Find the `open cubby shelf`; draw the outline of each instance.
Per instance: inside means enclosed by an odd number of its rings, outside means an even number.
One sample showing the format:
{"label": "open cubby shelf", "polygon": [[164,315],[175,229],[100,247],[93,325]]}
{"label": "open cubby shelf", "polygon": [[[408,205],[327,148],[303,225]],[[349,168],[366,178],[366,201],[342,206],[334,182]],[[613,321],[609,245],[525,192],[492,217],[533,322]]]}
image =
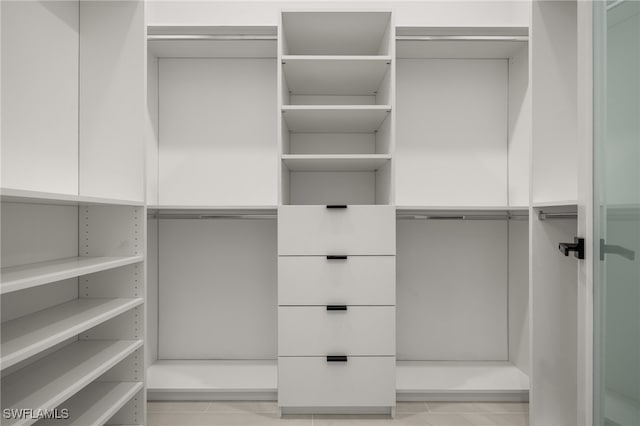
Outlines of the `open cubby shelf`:
{"label": "open cubby shelf", "polygon": [[143,298],[101,298],[99,299],[78,299],[58,305],[13,320],[2,322],[2,355],[0,359],[3,368],[7,368],[27,358],[79,334],[86,330],[117,316],[143,303]]}
{"label": "open cubby shelf", "polygon": [[283,116],[289,132],[308,133],[369,133],[377,131],[391,111],[391,105],[288,105],[282,107]]}
{"label": "open cubby shelf", "polygon": [[339,171],[375,171],[386,164],[391,160],[391,155],[383,154],[335,154],[313,155],[301,155],[289,154],[282,156],[282,160],[287,169],[291,171],[322,171],[326,172]]}
{"label": "open cubby shelf", "polygon": [[[42,409],[53,409],[84,388],[143,345],[141,340],[126,341],[96,340],[80,340],[65,347],[3,378],[2,382],[3,408],[18,409],[28,407],[35,410]],[[6,424],[11,425],[28,425],[34,423],[35,419],[24,418],[8,420]]]}
{"label": "open cubby shelf", "polygon": [[144,256],[114,256],[92,257],[87,256],[59,259],[22,265],[3,267],[1,271],[2,282],[0,288],[2,294],[42,285],[80,276],[116,268],[144,261]]}
{"label": "open cubby shelf", "polygon": [[104,424],[137,394],[142,390],[144,386],[143,382],[128,381],[118,382],[108,381],[104,382],[96,381],[85,387],[82,391],[63,403],[63,407],[68,410],[71,415],[68,420],[56,419],[42,420],[38,422],[38,426],[80,426]]}

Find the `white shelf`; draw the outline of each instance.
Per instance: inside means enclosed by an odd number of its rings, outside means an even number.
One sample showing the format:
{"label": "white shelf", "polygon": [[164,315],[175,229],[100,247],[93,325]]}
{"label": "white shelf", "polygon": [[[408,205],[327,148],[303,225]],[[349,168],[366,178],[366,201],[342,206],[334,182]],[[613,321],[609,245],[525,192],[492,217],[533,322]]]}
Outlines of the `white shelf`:
{"label": "white shelf", "polygon": [[452,212],[464,212],[466,211],[473,212],[528,212],[529,208],[528,206],[479,206],[475,205],[447,206],[430,206],[408,205],[397,205],[396,208],[399,213],[422,211],[426,212],[430,211],[439,212],[447,211]]}
{"label": "white shelf", "polygon": [[148,25],[147,30],[147,43],[150,55],[162,58],[277,58],[277,26],[240,26],[218,27],[179,26],[171,25],[166,26],[156,25]]}
{"label": "white shelf", "polygon": [[378,129],[391,111],[391,105],[288,105],[282,107],[283,116],[289,131],[305,133],[371,133]]}
{"label": "white shelf", "polygon": [[536,202],[532,203],[533,208],[552,207],[577,207],[577,200],[555,200],[557,201],[552,201]]}
{"label": "white shelf", "polygon": [[388,46],[382,46],[385,34],[390,24],[391,13],[387,11],[362,11],[340,12],[302,11],[283,11],[282,18],[283,35],[288,50],[284,53],[298,55],[377,55]]}
{"label": "white shelf", "polygon": [[433,395],[435,397],[445,395],[455,399],[455,395],[468,396],[472,394],[479,395],[503,395],[512,394],[516,397],[520,396],[525,397],[529,390],[529,377],[511,363],[498,361],[476,362],[434,361],[397,361],[397,394]]}
{"label": "white shelf", "polygon": [[[147,378],[147,388],[153,399],[164,399],[163,394],[173,397],[183,393],[190,398],[198,399],[197,395],[226,394],[236,394],[238,399],[242,399],[242,395],[277,391],[277,364],[276,360],[246,361],[234,361],[160,360],[148,369]],[[509,362],[443,362],[397,361],[397,390],[399,398],[404,394],[429,394],[433,395],[448,394],[454,398],[458,395],[511,395],[517,399],[525,399],[529,389],[529,377]]]}
{"label": "white shelf", "polygon": [[283,56],[282,59],[284,75],[290,95],[375,95],[389,69],[392,60],[390,56]]}
{"label": "white shelf", "polygon": [[391,159],[391,155],[387,154],[351,154],[329,155],[290,155],[282,155],[282,161],[290,171],[374,171],[387,164]]}
{"label": "white shelf", "polygon": [[220,212],[252,211],[268,213],[269,212],[275,212],[277,209],[277,205],[250,205],[224,206],[202,205],[149,205],[147,210],[170,211],[168,210],[187,211],[191,211]]}
{"label": "white shelf", "polygon": [[49,308],[3,323],[1,335],[1,352],[0,365],[2,369],[7,368],[23,360],[110,319],[115,317],[143,303],[143,298],[122,298],[110,299],[105,298],[101,299],[78,299]]}
{"label": "white shelf", "polygon": [[43,420],[38,422],[38,426],[72,426],[103,425],[115,414],[143,388],[143,382],[93,382],[72,398],[64,402],[63,407],[69,410],[70,418],[65,420],[55,419]]}
{"label": "white shelf", "polygon": [[16,291],[53,282],[120,267],[144,261],[144,256],[127,256],[125,257],[79,257],[67,258],[16,266],[7,267],[1,268],[1,275],[0,294]]}
{"label": "white shelf", "polygon": [[147,389],[149,393],[153,393],[155,398],[161,398],[162,393],[188,392],[192,394],[210,392],[223,394],[270,393],[277,393],[277,360],[159,360],[149,367],[147,373]]}
{"label": "white shelf", "polygon": [[[99,340],[82,340],[71,344],[37,361],[25,368],[19,370],[3,378],[2,383],[2,402],[3,408],[15,409],[28,408],[35,410],[55,408],[142,346],[142,340],[123,340],[119,341]],[[34,423],[35,419],[24,418],[20,419],[7,420],[5,425],[29,425]]]}
{"label": "white shelf", "polygon": [[444,59],[450,58],[461,59],[504,59],[513,57],[519,50],[526,48],[528,41],[528,27],[406,27],[396,26],[396,55],[398,59],[414,58],[427,59],[431,58]]}
{"label": "white shelf", "polygon": [[83,196],[71,194],[65,194],[44,192],[6,188],[0,188],[0,194],[2,202],[30,203],[35,204],[72,205],[120,205],[143,206],[144,202],[140,201]]}
{"label": "white shelf", "polygon": [[527,41],[518,39],[513,41],[491,40],[408,40],[398,39],[396,51],[398,59],[507,59],[512,57],[522,49],[526,49],[527,45]]}

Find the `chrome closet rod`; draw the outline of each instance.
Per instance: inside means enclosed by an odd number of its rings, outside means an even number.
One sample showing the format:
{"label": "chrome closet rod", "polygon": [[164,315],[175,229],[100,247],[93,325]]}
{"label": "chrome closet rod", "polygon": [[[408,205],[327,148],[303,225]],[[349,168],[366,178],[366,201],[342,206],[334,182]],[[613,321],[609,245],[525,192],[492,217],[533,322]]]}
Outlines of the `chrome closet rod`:
{"label": "chrome closet rod", "polygon": [[528,36],[488,36],[444,35],[435,35],[413,36],[410,35],[406,36],[396,36],[396,41],[515,41],[528,41]]}
{"label": "chrome closet rod", "polygon": [[528,219],[528,215],[515,215],[511,214],[499,215],[489,215],[471,214],[459,215],[413,214],[398,214],[396,219],[405,220],[518,220],[522,219],[523,220]]}
{"label": "chrome closet rod", "polygon": [[277,41],[277,35],[242,34],[226,35],[200,34],[163,34],[161,35],[147,35],[147,41],[221,41],[225,41],[244,40],[242,41],[252,40],[271,41],[269,40]]}
{"label": "chrome closet rod", "polygon": [[[192,41],[201,40],[205,41],[209,40],[213,41],[236,40],[270,40],[277,41],[277,35],[240,34],[228,35],[202,34],[151,34],[146,37],[150,41]],[[459,36],[445,35],[427,35],[423,36],[396,36],[396,41],[515,41],[528,41],[528,36],[467,36],[463,35]]]}
{"label": "chrome closet rod", "polygon": [[273,220],[277,218],[277,215],[273,214],[178,214],[180,213],[170,214],[152,213],[147,216],[156,219],[241,219],[264,220]]}
{"label": "chrome closet rod", "polygon": [[559,212],[545,213],[544,211],[540,211],[539,210],[538,215],[539,220],[554,219],[576,219],[577,217],[577,213],[575,212]]}

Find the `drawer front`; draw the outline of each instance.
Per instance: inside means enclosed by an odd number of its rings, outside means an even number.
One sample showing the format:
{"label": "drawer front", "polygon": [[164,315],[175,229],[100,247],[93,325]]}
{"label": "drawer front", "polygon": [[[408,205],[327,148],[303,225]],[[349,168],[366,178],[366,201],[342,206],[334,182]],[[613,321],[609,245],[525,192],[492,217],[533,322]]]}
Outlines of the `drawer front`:
{"label": "drawer front", "polygon": [[345,209],[331,209],[324,206],[281,206],[278,210],[278,251],[280,255],[327,255],[336,254],[359,255],[395,255],[395,206],[374,206],[350,205]]}
{"label": "drawer front", "polygon": [[278,305],[319,305],[336,304],[359,305],[395,305],[395,281],[396,277],[395,266],[396,256],[349,256],[345,259],[328,260],[325,256],[280,256],[278,260]]}
{"label": "drawer front", "polygon": [[395,406],[396,392],[395,357],[348,357],[347,362],[327,362],[326,357],[280,357],[278,363],[278,402],[280,407],[346,407]]}
{"label": "drawer front", "polygon": [[395,355],[395,306],[347,306],[345,310],[330,310],[326,307],[296,307],[288,306],[278,308],[278,343],[280,356],[322,356],[334,354],[389,356]]}

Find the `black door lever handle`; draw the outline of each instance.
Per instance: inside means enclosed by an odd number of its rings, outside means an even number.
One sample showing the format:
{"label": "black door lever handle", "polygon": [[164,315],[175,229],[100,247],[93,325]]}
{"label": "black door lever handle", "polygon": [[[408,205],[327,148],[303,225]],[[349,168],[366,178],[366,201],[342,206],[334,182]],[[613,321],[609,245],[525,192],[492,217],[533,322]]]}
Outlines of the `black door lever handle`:
{"label": "black door lever handle", "polygon": [[584,239],[582,238],[574,237],[574,243],[559,243],[558,248],[565,256],[569,256],[569,252],[574,252],[574,257],[580,259],[584,259]]}

